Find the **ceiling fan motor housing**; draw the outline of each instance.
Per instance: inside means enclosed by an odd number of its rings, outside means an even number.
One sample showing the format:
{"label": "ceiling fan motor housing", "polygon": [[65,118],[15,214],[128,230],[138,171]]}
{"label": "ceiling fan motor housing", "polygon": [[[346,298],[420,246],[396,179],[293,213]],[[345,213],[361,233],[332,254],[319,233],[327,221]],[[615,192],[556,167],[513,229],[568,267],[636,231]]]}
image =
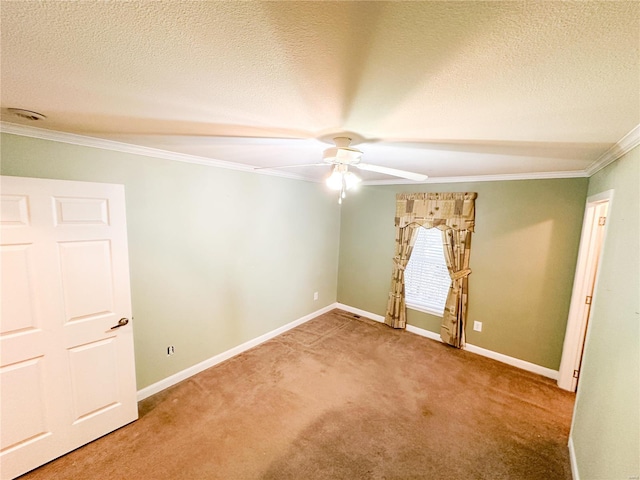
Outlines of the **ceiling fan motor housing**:
{"label": "ceiling fan motor housing", "polygon": [[350,165],[357,164],[360,160],[363,152],[355,148],[349,146],[351,142],[351,138],[347,137],[335,137],[334,140],[336,147],[331,147],[323,151],[323,160],[329,163],[345,164]]}

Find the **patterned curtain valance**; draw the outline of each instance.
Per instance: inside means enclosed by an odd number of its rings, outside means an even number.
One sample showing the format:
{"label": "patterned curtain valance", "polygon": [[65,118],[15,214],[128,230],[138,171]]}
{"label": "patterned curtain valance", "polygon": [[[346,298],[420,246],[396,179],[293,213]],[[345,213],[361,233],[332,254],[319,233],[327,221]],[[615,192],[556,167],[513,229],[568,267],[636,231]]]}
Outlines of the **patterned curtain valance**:
{"label": "patterned curtain valance", "polygon": [[395,226],[403,228],[410,224],[415,223],[428,228],[436,227],[445,228],[450,228],[454,230],[465,230],[473,232],[475,223],[475,200],[478,194],[474,192],[462,192],[460,193],[401,193],[396,195],[396,207]]}

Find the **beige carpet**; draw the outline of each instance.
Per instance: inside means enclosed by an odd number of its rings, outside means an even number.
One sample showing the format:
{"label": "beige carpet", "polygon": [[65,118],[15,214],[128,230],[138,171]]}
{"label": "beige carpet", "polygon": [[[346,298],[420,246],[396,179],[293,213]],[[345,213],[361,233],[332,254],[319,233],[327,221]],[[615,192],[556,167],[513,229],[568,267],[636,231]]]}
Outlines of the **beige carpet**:
{"label": "beige carpet", "polygon": [[571,479],[567,445],[574,395],[558,389],[553,381],[458,349],[342,312],[337,309],[141,402],[139,420],[22,477],[26,480],[49,479],[435,479],[540,480]]}

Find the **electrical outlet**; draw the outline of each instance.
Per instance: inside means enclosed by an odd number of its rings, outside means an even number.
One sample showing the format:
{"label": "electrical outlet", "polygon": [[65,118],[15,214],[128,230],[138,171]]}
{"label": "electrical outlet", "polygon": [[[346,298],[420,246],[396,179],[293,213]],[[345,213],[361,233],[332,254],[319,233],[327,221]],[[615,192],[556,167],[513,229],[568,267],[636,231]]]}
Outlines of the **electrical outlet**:
{"label": "electrical outlet", "polygon": [[173,345],[167,347],[167,355],[169,356],[174,354],[175,353],[175,349]]}
{"label": "electrical outlet", "polygon": [[473,330],[476,331],[481,332],[482,330],[482,322],[476,321],[474,321],[474,323]]}
{"label": "electrical outlet", "polygon": [[314,292],[314,293],[313,297],[314,301],[318,300],[319,296],[318,292]]}

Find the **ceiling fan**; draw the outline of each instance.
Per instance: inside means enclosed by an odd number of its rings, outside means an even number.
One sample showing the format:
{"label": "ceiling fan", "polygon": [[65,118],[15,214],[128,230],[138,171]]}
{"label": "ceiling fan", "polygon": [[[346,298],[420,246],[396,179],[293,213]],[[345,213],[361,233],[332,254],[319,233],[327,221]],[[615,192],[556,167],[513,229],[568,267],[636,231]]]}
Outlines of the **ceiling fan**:
{"label": "ceiling fan", "polygon": [[303,165],[291,165],[272,167],[259,167],[255,169],[284,168],[295,166],[305,167],[306,166],[320,166],[333,165],[332,171],[329,177],[326,178],[326,183],[329,188],[340,192],[338,203],[341,204],[346,195],[346,191],[352,188],[362,181],[361,179],[351,171],[348,170],[350,166],[361,170],[381,173],[411,180],[418,182],[424,181],[429,177],[426,175],[392,168],[369,164],[361,163],[362,151],[351,146],[352,137],[346,136],[337,136],[332,139],[336,146],[325,149],[322,156],[323,162]]}

